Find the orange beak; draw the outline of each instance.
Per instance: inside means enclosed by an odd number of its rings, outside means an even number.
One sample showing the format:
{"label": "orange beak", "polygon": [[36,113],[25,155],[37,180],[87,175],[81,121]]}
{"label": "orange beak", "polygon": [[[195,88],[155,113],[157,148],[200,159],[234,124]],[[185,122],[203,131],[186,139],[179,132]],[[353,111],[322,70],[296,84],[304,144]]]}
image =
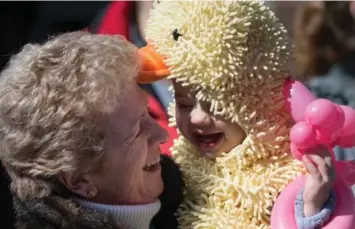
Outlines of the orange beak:
{"label": "orange beak", "polygon": [[161,55],[157,53],[152,45],[148,44],[147,46],[140,48],[138,52],[140,57],[142,61],[142,64],[137,82],[143,84],[147,84],[167,77],[171,74],[168,68],[164,63],[164,59]]}

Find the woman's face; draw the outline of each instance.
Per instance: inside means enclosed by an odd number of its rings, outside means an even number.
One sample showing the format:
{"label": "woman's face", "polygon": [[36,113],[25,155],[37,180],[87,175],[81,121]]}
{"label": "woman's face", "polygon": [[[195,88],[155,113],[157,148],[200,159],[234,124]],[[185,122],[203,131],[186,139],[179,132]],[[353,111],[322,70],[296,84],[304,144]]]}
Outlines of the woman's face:
{"label": "woman's face", "polygon": [[97,188],[97,194],[91,200],[95,202],[106,204],[122,204],[126,205],[135,204],[144,204],[154,202],[163,191],[163,183],[161,175],[160,158],[160,150],[159,145],[166,141],[167,135],[165,131],[149,116],[146,97],[143,91],[135,84],[134,88],[127,91],[120,107],[105,124],[106,134],[107,137],[106,142],[107,153],[106,151],[102,170],[98,173],[90,176],[90,181],[93,186]]}

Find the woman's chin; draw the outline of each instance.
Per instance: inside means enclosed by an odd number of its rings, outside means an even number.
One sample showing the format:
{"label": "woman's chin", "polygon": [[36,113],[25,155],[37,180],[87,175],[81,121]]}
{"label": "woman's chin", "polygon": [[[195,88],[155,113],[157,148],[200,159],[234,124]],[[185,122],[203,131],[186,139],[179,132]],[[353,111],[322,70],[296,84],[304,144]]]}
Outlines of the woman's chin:
{"label": "woman's chin", "polygon": [[164,189],[164,185],[163,180],[161,174],[161,166],[159,166],[159,169],[152,171],[144,171],[145,173],[145,182],[148,188],[146,189],[151,193],[150,197],[151,196],[156,199],[158,199],[158,198],[163,191]]}

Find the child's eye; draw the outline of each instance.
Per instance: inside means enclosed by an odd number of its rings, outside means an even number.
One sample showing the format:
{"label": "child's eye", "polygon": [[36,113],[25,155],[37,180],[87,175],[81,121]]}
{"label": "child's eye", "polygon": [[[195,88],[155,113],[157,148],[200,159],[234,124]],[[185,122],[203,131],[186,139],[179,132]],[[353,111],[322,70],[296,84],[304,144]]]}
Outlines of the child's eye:
{"label": "child's eye", "polygon": [[194,106],[194,104],[184,103],[177,103],[177,105],[181,108],[187,108],[185,109],[189,108],[193,108]]}
{"label": "child's eye", "polygon": [[182,108],[185,107],[194,107],[195,105],[194,101],[193,101],[189,99],[180,99],[179,101],[179,99],[175,101],[177,103],[175,104]]}
{"label": "child's eye", "polygon": [[178,107],[182,109],[192,109],[196,104],[196,103],[195,99],[183,97],[177,97],[176,99],[175,97],[175,101],[177,106]]}

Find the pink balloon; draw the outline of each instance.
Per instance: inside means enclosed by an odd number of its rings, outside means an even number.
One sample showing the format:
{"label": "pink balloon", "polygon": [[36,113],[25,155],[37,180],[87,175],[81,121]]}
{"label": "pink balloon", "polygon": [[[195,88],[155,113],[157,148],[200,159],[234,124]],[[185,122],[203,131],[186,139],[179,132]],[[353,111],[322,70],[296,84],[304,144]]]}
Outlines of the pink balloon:
{"label": "pink balloon", "polygon": [[[335,104],[337,111],[337,120],[330,129],[333,129],[335,138],[337,139],[341,132],[343,128],[345,121],[345,114],[343,110],[339,105]],[[336,141],[331,142],[333,143]]]}
{"label": "pink balloon", "polygon": [[351,186],[355,184],[355,162],[353,161],[337,161],[336,166],[337,175],[338,174],[340,174],[343,180],[346,181],[349,186]]}
{"label": "pink balloon", "polygon": [[355,110],[352,108],[348,106],[340,106],[344,114],[345,118],[345,119],[342,130],[340,131],[340,135],[343,136],[349,135],[350,134],[354,134],[355,132]]}
{"label": "pink balloon", "polygon": [[347,136],[341,136],[337,139],[336,143],[338,144],[335,144],[343,148],[350,148],[355,147],[355,134],[351,134]]}
{"label": "pink balloon", "polygon": [[338,137],[338,132],[334,132],[328,129],[319,129],[317,130],[316,131],[316,138],[319,144],[328,145],[330,145],[336,141]]}
{"label": "pink balloon", "polygon": [[306,107],[305,114],[305,120],[317,128],[321,128],[324,129],[335,126],[338,126],[336,122],[338,121],[337,116],[338,118],[338,113],[336,105],[330,101],[325,99],[317,99],[311,103]]}
{"label": "pink balloon", "polygon": [[291,143],[290,146],[291,153],[294,158],[298,160],[302,161],[302,156],[303,156],[305,152],[301,151],[303,150],[298,149],[298,147],[293,143]]}
{"label": "pink balloon", "polygon": [[328,145],[334,143],[337,139],[339,135],[345,120],[345,115],[343,109],[339,106],[325,99],[318,99],[309,104],[306,109],[305,114],[305,119],[312,125],[316,128],[317,137],[318,143],[322,144],[326,144]]}
{"label": "pink balloon", "polygon": [[292,116],[293,118],[296,122],[305,120],[304,119],[304,112],[308,104],[315,100],[315,98],[312,94],[301,82],[289,79],[285,81],[283,92],[285,100],[285,106],[287,110]]}
{"label": "pink balloon", "polygon": [[293,144],[299,149],[307,149],[315,147],[317,145],[316,136],[316,132],[314,128],[308,123],[304,121],[303,122],[299,122],[295,124],[292,128],[290,132],[290,139]]}
{"label": "pink balloon", "polygon": [[[297,225],[295,219],[294,204],[296,197],[305,184],[306,176],[303,175],[296,179],[292,182],[284,189],[276,200],[272,210],[271,217],[271,229],[297,229]],[[355,201],[354,196],[351,189],[343,179],[337,178],[334,186],[334,190],[336,198],[335,208],[330,219],[321,229],[355,229]]]}
{"label": "pink balloon", "polygon": [[[327,147],[331,153],[332,159],[335,163],[335,156],[332,149],[335,144],[345,147],[351,147],[355,146],[355,110],[349,107],[336,105],[328,100],[322,99],[315,100],[308,90],[302,84],[297,81],[290,80],[285,83],[284,92],[286,103],[286,107],[294,119],[297,123],[293,126],[290,132],[290,149],[294,158],[301,160],[303,155],[308,152],[317,152],[318,146],[323,145]],[[335,208],[332,216],[328,223],[321,228],[334,229],[340,228],[347,229],[351,229],[355,228],[355,198],[349,185],[355,183],[355,175],[352,174],[355,170],[355,164],[351,168],[348,164],[336,167],[340,175],[335,182],[334,189],[337,199]],[[305,175],[290,183],[281,193],[274,204],[271,216],[271,229],[297,229],[294,214],[294,202],[297,195],[304,185],[305,179]],[[345,178],[341,176],[347,174]]]}
{"label": "pink balloon", "polygon": [[345,114],[342,108],[337,104],[335,104],[337,112],[337,122],[334,124],[336,125],[335,128],[339,129],[339,134],[340,132],[340,131],[343,127],[345,123]]}

